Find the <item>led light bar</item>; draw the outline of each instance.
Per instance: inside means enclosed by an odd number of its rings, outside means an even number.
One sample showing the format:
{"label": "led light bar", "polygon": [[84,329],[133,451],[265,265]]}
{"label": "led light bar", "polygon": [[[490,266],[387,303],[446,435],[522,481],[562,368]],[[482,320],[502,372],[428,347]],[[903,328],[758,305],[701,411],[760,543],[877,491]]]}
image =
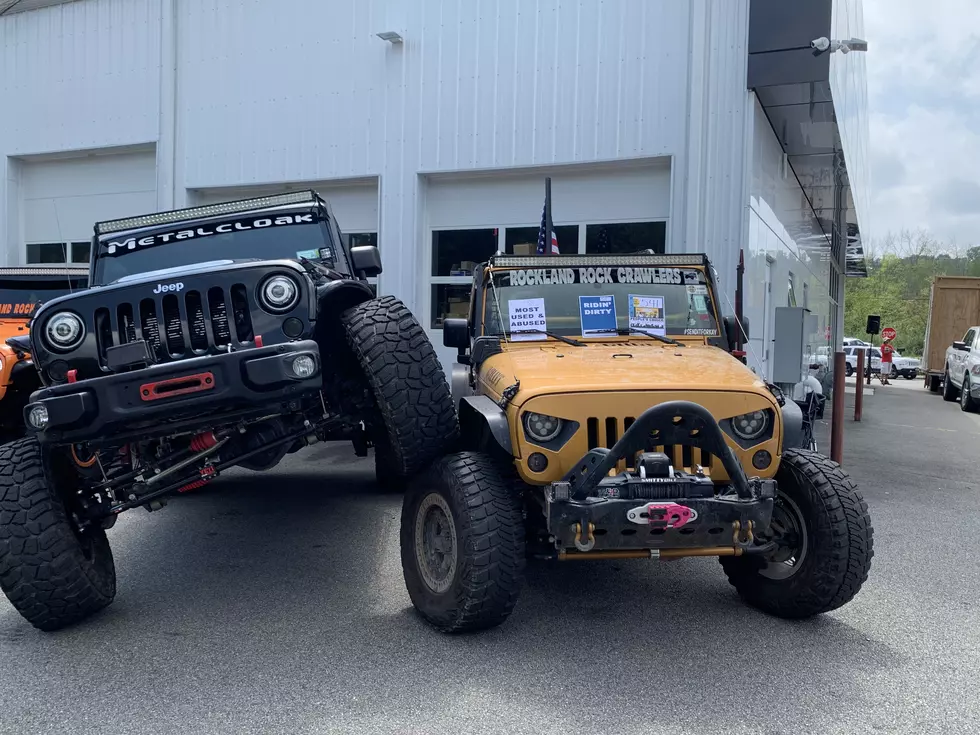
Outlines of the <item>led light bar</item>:
{"label": "led light bar", "polygon": [[658,254],[636,253],[638,254],[594,255],[580,255],[576,254],[564,255],[518,256],[493,256],[488,264],[492,267],[512,268],[559,267],[598,267],[621,266],[706,266],[708,257],[704,254]]}
{"label": "led light bar", "polygon": [[301,191],[222,203],[101,222],[96,224],[96,234],[103,234],[212,216],[237,213],[278,206],[316,202],[318,198],[315,192],[311,190]]}
{"label": "led light bar", "polygon": [[44,267],[0,267],[0,278],[7,277],[24,277],[37,276],[54,279],[64,278],[87,277],[90,269],[86,266],[67,266],[63,264],[55,265]]}

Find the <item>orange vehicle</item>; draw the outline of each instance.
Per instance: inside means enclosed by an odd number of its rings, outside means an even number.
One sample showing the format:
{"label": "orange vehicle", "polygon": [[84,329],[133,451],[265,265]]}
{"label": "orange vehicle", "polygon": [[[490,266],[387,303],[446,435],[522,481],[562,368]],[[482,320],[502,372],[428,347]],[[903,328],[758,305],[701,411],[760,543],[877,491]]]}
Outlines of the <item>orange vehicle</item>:
{"label": "orange vehicle", "polygon": [[32,315],[38,305],[52,298],[88,288],[88,266],[34,267],[0,267],[0,440],[7,441],[21,436],[24,432],[23,409],[31,393],[41,385],[29,355],[29,326]]}

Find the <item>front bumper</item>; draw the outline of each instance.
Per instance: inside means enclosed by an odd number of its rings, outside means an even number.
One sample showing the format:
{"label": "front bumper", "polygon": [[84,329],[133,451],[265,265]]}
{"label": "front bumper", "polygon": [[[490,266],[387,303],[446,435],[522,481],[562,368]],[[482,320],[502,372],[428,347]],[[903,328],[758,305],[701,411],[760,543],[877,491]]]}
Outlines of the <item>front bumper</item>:
{"label": "front bumper", "polygon": [[[545,489],[545,513],[548,531],[558,551],[573,550],[584,553],[603,550],[648,549],[736,548],[752,550],[754,534],[769,528],[777,486],[773,479],[747,478],[711,414],[698,404],[676,401],[655,406],[642,413],[611,449],[593,448],[564,478]],[[632,461],[637,454],[661,444],[684,444],[700,448],[721,459],[731,482],[727,485],[715,485],[708,477],[673,471],[669,477],[645,477],[633,470],[612,476],[608,474],[622,458]]]}
{"label": "front bumper", "polygon": [[[320,390],[322,380],[320,356],[316,342],[308,340],[265,347],[244,349],[226,354],[203,356],[41,389],[33,393],[24,411],[25,424],[41,443],[69,443],[106,440],[136,432],[147,433],[162,425],[169,426],[208,422],[223,414],[254,411],[282,402],[304,392]],[[300,379],[291,369],[292,362],[302,355],[311,356],[316,366],[312,375]],[[30,414],[39,405],[47,411],[47,422],[41,429],[33,425]]]}

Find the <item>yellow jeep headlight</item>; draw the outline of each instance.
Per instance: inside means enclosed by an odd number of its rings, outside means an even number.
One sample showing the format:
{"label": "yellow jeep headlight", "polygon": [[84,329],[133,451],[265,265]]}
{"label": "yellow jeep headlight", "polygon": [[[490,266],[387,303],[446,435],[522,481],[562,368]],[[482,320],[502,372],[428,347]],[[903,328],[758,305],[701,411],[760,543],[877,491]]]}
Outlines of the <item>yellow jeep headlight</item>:
{"label": "yellow jeep headlight", "polygon": [[751,441],[762,437],[766,432],[769,427],[770,421],[770,411],[758,410],[736,416],[731,419],[731,426],[732,430],[737,437],[747,441]]}
{"label": "yellow jeep headlight", "polygon": [[536,442],[541,443],[549,442],[554,439],[560,434],[563,427],[563,420],[549,415],[531,412],[525,412],[523,419],[524,427],[529,437]]}

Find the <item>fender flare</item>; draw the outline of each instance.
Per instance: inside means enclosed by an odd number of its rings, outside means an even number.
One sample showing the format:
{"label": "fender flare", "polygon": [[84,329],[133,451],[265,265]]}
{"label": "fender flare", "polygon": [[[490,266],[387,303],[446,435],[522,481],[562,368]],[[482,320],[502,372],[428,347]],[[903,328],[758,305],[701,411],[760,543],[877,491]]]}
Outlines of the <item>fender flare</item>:
{"label": "fender flare", "polygon": [[782,449],[797,448],[801,448],[803,429],[803,415],[801,407],[792,401],[788,400],[781,408],[783,428],[783,445]]}
{"label": "fender flare", "polygon": [[514,457],[510,433],[510,428],[505,411],[487,396],[479,395],[475,396],[465,396],[460,400],[458,412],[462,437],[466,444],[482,450],[491,448],[486,446],[490,441],[510,457]]}

